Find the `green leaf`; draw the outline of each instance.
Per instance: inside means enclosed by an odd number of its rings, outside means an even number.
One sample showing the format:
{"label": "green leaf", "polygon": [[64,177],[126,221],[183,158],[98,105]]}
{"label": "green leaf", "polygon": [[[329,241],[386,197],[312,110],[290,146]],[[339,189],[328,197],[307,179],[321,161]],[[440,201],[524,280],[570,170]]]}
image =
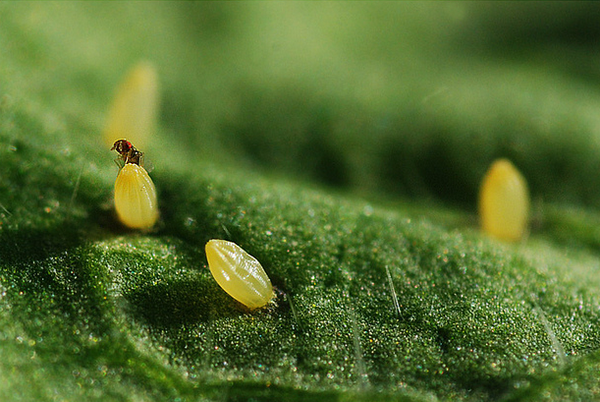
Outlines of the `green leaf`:
{"label": "green leaf", "polygon": [[[0,399],[4,401],[87,400],[145,401],[266,400],[463,401],[590,400],[599,398],[600,340],[600,218],[599,77],[597,69],[598,12],[592,4],[336,3],[0,3]],[[150,232],[129,231],[118,222],[111,201],[117,169],[101,135],[113,91],[129,68],[141,59],[156,64],[163,92],[159,128],[144,151],[153,164],[161,216],[158,226]],[[528,179],[533,199],[531,234],[521,244],[502,244],[479,233],[475,205],[480,179],[496,157],[509,157]],[[261,262],[277,290],[275,300],[263,310],[249,311],[219,288],[207,268],[203,245],[213,237],[236,242]]]}

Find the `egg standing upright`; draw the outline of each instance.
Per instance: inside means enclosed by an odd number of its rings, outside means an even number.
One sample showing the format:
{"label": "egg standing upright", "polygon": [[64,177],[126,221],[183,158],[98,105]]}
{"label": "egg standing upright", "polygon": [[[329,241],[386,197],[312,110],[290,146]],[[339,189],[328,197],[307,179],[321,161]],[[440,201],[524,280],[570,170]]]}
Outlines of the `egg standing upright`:
{"label": "egg standing upright", "polygon": [[117,151],[124,164],[120,170],[115,182],[114,197],[116,211],[120,221],[127,227],[137,229],[149,229],[155,224],[159,217],[156,190],[152,180],[140,162],[143,153],[138,150],[127,140],[123,139],[116,141],[111,149]]}
{"label": "egg standing upright", "polygon": [[482,229],[485,233],[501,240],[512,242],[522,239],[527,232],[527,225],[530,201],[526,180],[513,164],[506,159],[498,159],[492,165],[484,177],[479,196],[479,212]]}

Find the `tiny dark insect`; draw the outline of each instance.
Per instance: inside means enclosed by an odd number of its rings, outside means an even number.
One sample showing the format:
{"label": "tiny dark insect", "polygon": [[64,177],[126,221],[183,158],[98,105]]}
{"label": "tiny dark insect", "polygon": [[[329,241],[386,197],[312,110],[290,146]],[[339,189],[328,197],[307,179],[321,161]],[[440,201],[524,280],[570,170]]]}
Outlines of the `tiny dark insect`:
{"label": "tiny dark insect", "polygon": [[116,140],[110,151],[115,150],[119,153],[121,158],[125,164],[130,163],[140,165],[140,159],[144,153],[138,150],[128,141],[124,139]]}

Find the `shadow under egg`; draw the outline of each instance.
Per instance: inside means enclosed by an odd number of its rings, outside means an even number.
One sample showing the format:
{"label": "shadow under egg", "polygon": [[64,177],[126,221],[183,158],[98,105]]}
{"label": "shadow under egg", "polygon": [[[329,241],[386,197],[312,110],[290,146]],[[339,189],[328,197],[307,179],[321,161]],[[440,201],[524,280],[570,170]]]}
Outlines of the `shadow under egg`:
{"label": "shadow under egg", "polygon": [[164,327],[178,327],[184,325],[210,321],[217,318],[237,316],[243,314],[236,302],[223,292],[211,278],[177,280],[137,287],[126,292],[124,296],[128,303],[129,312],[135,319],[139,319],[153,326]]}

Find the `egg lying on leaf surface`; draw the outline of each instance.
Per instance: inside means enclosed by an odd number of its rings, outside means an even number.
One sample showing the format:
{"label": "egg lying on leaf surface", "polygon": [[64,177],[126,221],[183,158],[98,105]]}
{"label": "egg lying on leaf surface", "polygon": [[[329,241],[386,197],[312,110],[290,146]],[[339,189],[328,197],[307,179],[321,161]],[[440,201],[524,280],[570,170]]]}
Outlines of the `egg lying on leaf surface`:
{"label": "egg lying on leaf surface", "polygon": [[222,289],[235,299],[250,309],[255,309],[265,306],[274,296],[271,282],[263,268],[259,262],[235,243],[223,240],[210,240],[205,247],[209,268],[213,276]]}
{"label": "egg lying on leaf surface", "polygon": [[498,159],[492,165],[484,177],[479,194],[479,213],[482,230],[489,235],[504,241],[514,242],[522,239],[527,232],[527,225],[530,202],[526,180],[513,164],[506,159]]}

